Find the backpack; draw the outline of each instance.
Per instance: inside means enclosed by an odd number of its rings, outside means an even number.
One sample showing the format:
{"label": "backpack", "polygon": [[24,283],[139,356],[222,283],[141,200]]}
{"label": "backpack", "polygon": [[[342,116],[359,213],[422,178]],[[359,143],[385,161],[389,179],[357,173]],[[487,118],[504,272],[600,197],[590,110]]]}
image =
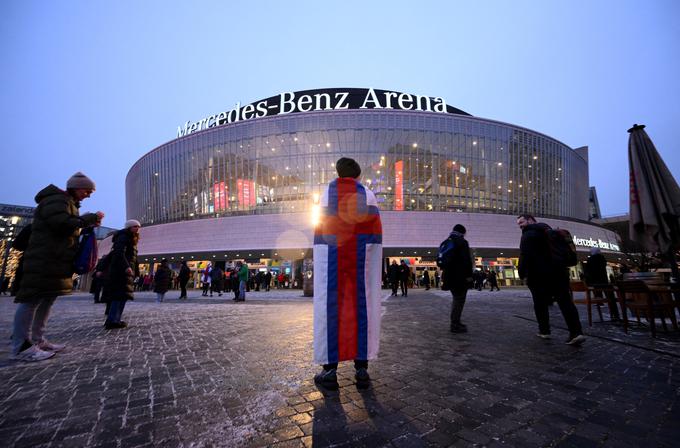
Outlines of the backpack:
{"label": "backpack", "polygon": [[455,244],[452,238],[449,237],[440,244],[437,256],[436,263],[439,268],[445,270],[451,267],[450,265],[452,256],[453,256],[455,248]]}
{"label": "backpack", "polygon": [[555,229],[546,229],[546,234],[550,251],[551,260],[554,266],[560,268],[564,268],[574,266],[577,264],[577,254],[574,242],[572,236],[568,230],[557,228]]}
{"label": "backpack", "polygon": [[97,243],[94,228],[88,227],[81,232],[80,239],[74,262],[74,272],[77,274],[84,274],[92,271],[95,267],[97,263],[98,257]]}

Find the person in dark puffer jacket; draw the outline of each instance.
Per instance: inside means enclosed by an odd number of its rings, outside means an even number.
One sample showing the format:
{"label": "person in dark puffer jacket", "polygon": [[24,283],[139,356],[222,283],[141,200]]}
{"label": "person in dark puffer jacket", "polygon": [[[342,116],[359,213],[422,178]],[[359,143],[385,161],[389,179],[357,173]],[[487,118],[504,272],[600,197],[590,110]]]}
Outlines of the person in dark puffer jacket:
{"label": "person in dark puffer jacket", "polygon": [[162,259],[160,265],[157,270],[155,274],[154,281],[154,291],[157,295],[156,302],[159,303],[163,302],[165,294],[170,288],[172,280],[172,274],[171,270],[168,265],[168,259]]}
{"label": "person in dark puffer jacket", "polygon": [[78,172],[68,179],[66,192],[51,184],[36,194],[35,200],[38,205],[35,211],[28,246],[23,255],[22,280],[14,302],[20,303],[16,310],[13,329],[11,359],[25,361],[38,361],[50,358],[54,353],[63,349],[65,345],[48,342],[45,338],[45,329],[52,305],[58,296],[70,294],[73,288],[74,263],[81,228],[99,225],[105,214],[101,212],[79,215],[80,202],[91,195],[95,188],[94,182],[82,173]]}
{"label": "person in dark puffer jacket", "polygon": [[467,332],[467,326],[461,322],[461,316],[466,300],[467,291],[472,283],[473,267],[473,263],[468,242],[464,237],[466,233],[466,228],[460,224],[456,224],[453,228],[448,238],[454,242],[454,248],[447,261],[449,267],[443,271],[442,277],[447,288],[451,291],[452,297],[452,309],[450,319],[450,331],[453,333],[463,333]]}
{"label": "person in dark puffer jacket", "polygon": [[574,345],[580,345],[585,341],[578,313],[569,293],[569,276],[568,269],[563,266],[555,266],[552,258],[550,245],[547,233],[551,227],[544,223],[538,223],[532,215],[528,214],[518,216],[517,223],[522,231],[518,272],[521,279],[526,279],[527,285],[531,291],[535,314],[539,329],[537,336],[543,339],[551,339],[549,307],[553,300],[557,302],[569,331],[569,336],[565,344]]}
{"label": "person in dark puffer jacket", "polygon": [[126,328],[127,324],[121,320],[126,301],[134,299],[134,279],[139,273],[137,262],[137,246],[141,224],[137,220],[131,219],[126,222],[124,228],[120,230],[113,236],[111,256],[107,287],[108,297],[110,301],[110,307],[107,319],[104,325],[106,329],[115,329]]}

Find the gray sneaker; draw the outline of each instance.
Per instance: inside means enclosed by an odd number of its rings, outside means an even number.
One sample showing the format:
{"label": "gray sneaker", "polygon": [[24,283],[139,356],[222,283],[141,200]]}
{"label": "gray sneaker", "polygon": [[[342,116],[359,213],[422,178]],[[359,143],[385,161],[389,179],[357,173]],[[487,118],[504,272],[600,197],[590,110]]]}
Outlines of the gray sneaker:
{"label": "gray sneaker", "polygon": [[32,346],[22,351],[15,355],[10,356],[10,360],[29,362],[35,362],[45,360],[51,358],[56,354],[54,352],[46,351],[41,350],[37,345],[32,345]]}
{"label": "gray sneaker", "polygon": [[565,343],[568,345],[579,345],[583,343],[586,339],[584,335],[580,334],[578,335],[570,335],[570,336]]}
{"label": "gray sneaker", "polygon": [[328,370],[323,370],[314,377],[315,384],[322,386],[327,389],[332,390],[338,390],[339,386],[337,379],[336,369],[332,369]]}

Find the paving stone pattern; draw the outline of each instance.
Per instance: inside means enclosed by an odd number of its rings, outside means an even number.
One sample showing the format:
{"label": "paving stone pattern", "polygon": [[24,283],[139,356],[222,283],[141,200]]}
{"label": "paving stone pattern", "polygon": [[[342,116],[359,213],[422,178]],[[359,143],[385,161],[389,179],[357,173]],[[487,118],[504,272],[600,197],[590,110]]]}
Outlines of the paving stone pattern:
{"label": "paving stone pattern", "polygon": [[[87,295],[58,299],[47,332],[53,341],[68,343],[68,349],[45,362],[26,364],[6,361],[9,346],[3,345],[0,355],[0,445],[10,447],[133,447],[330,446],[401,447],[448,446],[673,447],[680,441],[680,337],[666,332],[655,342],[644,329],[636,328],[627,336],[618,325],[596,323],[588,330],[589,338],[580,349],[563,344],[567,334],[557,306],[552,312],[553,340],[538,339],[528,290],[471,291],[463,317],[470,330],[467,334],[450,334],[448,323],[451,299],[447,292],[412,290],[407,298],[393,297],[384,302],[380,359],[370,364],[372,387],[364,392],[355,388],[352,363],[340,364],[338,393],[318,389],[311,378],[320,369],[312,364],[312,304],[295,290],[253,294],[245,303],[195,297],[187,301],[170,300],[157,305],[144,293],[125,310],[128,330],[103,330],[103,306],[93,304]],[[0,298],[0,334],[8,338],[15,307],[10,298]]]}

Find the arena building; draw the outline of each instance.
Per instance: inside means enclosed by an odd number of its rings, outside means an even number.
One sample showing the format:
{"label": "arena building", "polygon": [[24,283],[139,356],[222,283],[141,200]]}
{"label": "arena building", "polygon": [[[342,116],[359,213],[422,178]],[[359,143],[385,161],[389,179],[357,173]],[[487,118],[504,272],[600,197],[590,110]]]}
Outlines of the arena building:
{"label": "arena building", "polygon": [[334,88],[285,93],[180,125],[177,130],[177,138],[150,151],[133,165],[126,178],[127,217],[137,219],[143,224],[139,247],[140,261],[151,265],[163,258],[190,261],[196,271],[207,262],[243,259],[256,269],[284,270],[294,276],[304,259],[312,256],[314,205],[323,187],[336,176],[334,162],[342,156],[356,159],[362,167],[362,182],[374,191],[382,209],[384,257],[405,258],[416,268],[433,266],[437,248],[456,222],[465,225],[479,267],[496,269],[505,284],[515,283],[520,231],[516,224],[516,215],[529,212],[553,226],[569,229],[584,257],[591,246],[598,246],[613,261],[619,256],[617,234],[589,221],[588,147],[574,149],[552,137],[519,126],[474,116],[446,104],[445,99],[374,89]]}

